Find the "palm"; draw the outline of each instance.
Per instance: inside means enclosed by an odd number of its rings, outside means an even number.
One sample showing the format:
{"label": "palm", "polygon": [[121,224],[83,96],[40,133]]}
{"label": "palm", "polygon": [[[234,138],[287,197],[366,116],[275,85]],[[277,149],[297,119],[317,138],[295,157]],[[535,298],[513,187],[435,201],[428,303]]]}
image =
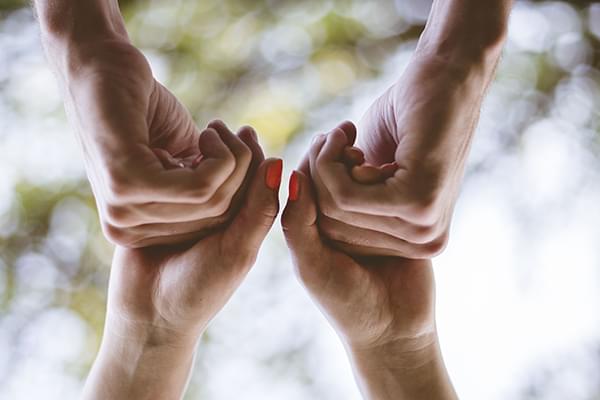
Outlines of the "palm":
{"label": "palm", "polygon": [[130,321],[150,321],[154,327],[184,332],[201,329],[224,304],[242,278],[238,273],[217,267],[223,259],[222,248],[222,234],[216,234],[191,245],[173,247],[134,249],[117,248],[111,274],[110,296],[117,310],[109,310]]}
{"label": "palm", "polygon": [[[379,344],[418,336],[433,329],[434,313],[434,280],[431,262],[427,260],[412,260],[397,258],[371,258],[365,261],[357,261],[343,253],[331,250],[327,264],[330,270],[327,279],[322,281],[319,288],[312,288],[313,294],[321,300],[330,318],[344,332],[350,335],[347,339],[357,344],[368,345]],[[360,335],[353,336],[354,332]]]}

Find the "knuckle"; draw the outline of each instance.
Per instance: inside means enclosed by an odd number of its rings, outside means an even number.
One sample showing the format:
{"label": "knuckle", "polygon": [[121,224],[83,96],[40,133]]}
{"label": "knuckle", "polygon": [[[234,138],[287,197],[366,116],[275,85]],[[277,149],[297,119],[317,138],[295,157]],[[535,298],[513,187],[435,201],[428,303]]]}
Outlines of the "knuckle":
{"label": "knuckle", "polygon": [[413,221],[420,224],[432,226],[438,223],[441,217],[441,213],[438,201],[433,198],[429,198],[425,199],[420,199],[412,202],[410,209]]}
{"label": "knuckle", "polygon": [[319,218],[319,228],[322,234],[329,240],[335,242],[348,243],[352,243],[352,240],[344,234],[341,230],[337,229],[336,225],[331,219],[327,218]]}
{"label": "knuckle", "polygon": [[426,257],[431,258],[435,257],[441,254],[446,248],[448,244],[449,238],[448,232],[446,232],[437,239],[430,243],[426,247]]}
{"label": "knuckle", "polygon": [[231,202],[231,197],[225,195],[221,193],[216,193],[208,203],[210,212],[213,217],[217,217],[222,216],[226,214],[230,208]]}
{"label": "knuckle", "polygon": [[189,197],[193,198],[197,202],[205,204],[211,202],[217,191],[217,183],[211,180],[197,188],[192,189],[189,193]]}
{"label": "knuckle", "polygon": [[115,226],[103,220],[101,225],[103,233],[107,239],[112,243],[119,246],[128,247],[134,242],[130,236],[126,231]]}
{"label": "knuckle", "polygon": [[250,148],[244,143],[242,142],[240,154],[240,160],[246,164],[249,164],[252,158],[252,152]]}
{"label": "knuckle", "polygon": [[122,226],[130,224],[133,222],[130,214],[126,208],[118,205],[111,204],[107,204],[104,208],[104,219],[109,223],[114,226]]}
{"label": "knuckle", "polygon": [[434,241],[439,234],[438,223],[433,225],[417,226],[413,228],[412,236],[409,240],[417,244],[425,244]]}
{"label": "knuckle", "polygon": [[340,215],[340,211],[336,204],[330,201],[323,201],[320,205],[320,209],[322,214],[327,217],[333,219],[339,219]]}

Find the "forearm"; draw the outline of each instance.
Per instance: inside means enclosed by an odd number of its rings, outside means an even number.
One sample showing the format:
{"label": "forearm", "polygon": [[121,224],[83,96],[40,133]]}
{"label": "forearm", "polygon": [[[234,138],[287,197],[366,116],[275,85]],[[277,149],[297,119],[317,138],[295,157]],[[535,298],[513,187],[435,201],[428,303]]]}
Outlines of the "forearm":
{"label": "forearm", "polygon": [[414,56],[406,71],[390,93],[394,116],[392,123],[398,150],[395,157],[401,168],[420,174],[414,178],[420,181],[430,181],[440,192],[447,183],[453,185],[461,178],[485,93],[494,75],[500,56],[505,37],[508,17],[512,0],[494,0],[483,2],[476,0],[452,0],[448,1],[435,1],[427,26],[421,38]]}
{"label": "forearm", "polygon": [[43,39],[48,40],[73,41],[74,40],[83,41],[99,34],[118,32],[122,29],[119,18],[120,14],[118,0],[33,0],[37,16],[39,20]]}
{"label": "forearm", "polygon": [[107,399],[119,400],[134,399],[157,399],[174,400],[182,398],[186,388],[195,355],[196,341],[170,341],[166,343],[158,343],[145,334],[141,333],[137,336],[127,335],[107,329],[97,358],[86,382],[82,398],[86,400]]}
{"label": "forearm", "polygon": [[372,348],[356,348],[348,347],[348,353],[352,363],[356,379],[366,400],[454,400],[458,399],[446,370],[436,334],[410,341]]}
{"label": "forearm", "polygon": [[514,0],[491,0],[487,1],[475,0],[434,0],[426,27],[419,41],[417,52],[422,53],[434,54],[452,63],[463,65],[483,63],[489,61],[494,62],[502,48],[506,36],[510,11]]}

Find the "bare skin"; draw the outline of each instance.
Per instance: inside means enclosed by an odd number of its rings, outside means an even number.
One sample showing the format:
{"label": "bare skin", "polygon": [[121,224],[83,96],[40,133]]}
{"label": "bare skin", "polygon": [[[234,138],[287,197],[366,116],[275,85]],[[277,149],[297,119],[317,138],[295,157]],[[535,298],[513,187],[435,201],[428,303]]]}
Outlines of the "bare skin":
{"label": "bare skin", "polygon": [[[198,340],[210,320],[222,308],[254,262],[259,247],[277,214],[281,165],[275,160],[265,161],[252,128],[244,128],[236,135],[218,120],[199,130],[181,104],[153,78],[147,62],[128,40],[116,0],[36,0],[45,46],[64,90],[67,107],[78,130],[106,235],[119,246],[115,254],[109,293],[107,321],[101,350],[86,385],[84,399],[179,399],[184,392]],[[281,222],[299,277],[344,342],[360,388],[367,399],[457,399],[441,355],[435,323],[435,283],[430,259],[445,247],[453,209],[481,104],[501,52],[511,0],[435,0],[429,21],[414,57],[403,77],[370,107],[358,129],[348,121],[315,140],[300,171],[293,174],[290,184],[290,197]]]}
{"label": "bare skin", "polygon": [[290,192],[298,194],[289,199],[282,218],[283,229],[291,252],[297,274],[301,281],[340,336],[346,348],[354,369],[357,380],[366,399],[457,399],[447,374],[439,347],[435,322],[435,287],[431,260],[412,260],[393,257],[374,257],[354,258],[335,248],[320,233],[317,223],[318,215],[315,196],[312,192],[310,180],[301,172],[295,172],[290,182]]}
{"label": "bare skin", "polygon": [[[493,77],[503,46],[512,0],[496,0],[489,2],[473,0],[435,1],[426,27],[411,61],[402,77],[371,106],[361,121],[359,130],[350,122],[342,123],[333,134],[330,144],[312,148],[300,169],[314,180],[320,213],[319,224],[321,231],[341,249],[351,254],[393,256],[417,259],[429,259],[441,253],[446,246],[451,219],[484,95]],[[332,146],[335,150],[322,155]]]}
{"label": "bare skin", "polygon": [[83,399],[180,399],[184,393],[199,339],[210,321],[225,304],[253,265],[260,246],[278,213],[278,191],[281,178],[281,160],[269,159],[261,164],[252,180],[243,207],[228,226],[196,242],[183,245],[173,245],[138,249],[116,248],[112,266],[105,331],[100,352],[85,386]]}
{"label": "bare skin", "polygon": [[168,90],[154,79],[149,65],[143,54],[130,43],[116,0],[84,0],[80,1],[56,0],[39,0],[35,3],[40,22],[43,41],[47,55],[62,88],[69,117],[76,130],[83,149],[87,172],[97,203],[105,235],[114,243],[133,248],[179,243],[201,237],[228,222],[242,199],[252,157],[249,144],[257,135],[252,128],[244,127],[235,135],[221,121],[213,121],[204,129],[198,128],[187,111]]}

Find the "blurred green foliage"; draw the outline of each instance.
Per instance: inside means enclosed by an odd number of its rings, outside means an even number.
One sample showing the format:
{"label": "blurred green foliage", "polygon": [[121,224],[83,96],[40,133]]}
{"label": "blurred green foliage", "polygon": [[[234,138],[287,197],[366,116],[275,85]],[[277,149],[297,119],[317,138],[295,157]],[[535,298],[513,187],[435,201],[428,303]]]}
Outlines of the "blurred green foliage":
{"label": "blurred green foliage", "polygon": [[[147,1],[120,1],[132,41],[148,54],[158,77],[183,101],[200,124],[219,117],[234,125],[250,124],[256,127],[270,152],[279,152],[299,133],[312,129],[326,117],[330,103],[345,104],[356,94],[356,85],[381,76],[388,60],[418,37],[423,27],[397,13],[393,1],[329,0],[320,1],[264,0],[209,0]],[[0,284],[0,312],[7,315],[19,313],[29,318],[15,323],[10,341],[16,346],[20,332],[32,318],[50,307],[64,307],[77,314],[89,326],[88,344],[73,372],[83,379],[92,361],[101,337],[111,248],[101,236],[93,199],[85,181],[66,182],[63,186],[37,186],[25,181],[17,185],[15,198],[9,212],[0,217]],[[523,129],[548,111],[558,86],[574,72],[569,67],[561,66],[550,51],[538,52],[522,48],[518,57],[506,59],[499,71],[500,77],[525,80],[520,74],[534,64],[535,82],[521,82],[526,89],[517,93],[523,100],[541,93],[549,97],[530,102],[536,106],[505,135],[506,146],[516,146]],[[42,256],[54,268],[49,283],[21,282],[18,269],[26,255]],[[583,29],[583,38],[592,49],[585,60],[585,68],[598,70],[600,66],[600,39],[589,30]],[[0,22],[10,19],[14,12],[28,6],[28,1],[0,0]],[[570,1],[582,22],[588,18],[588,6],[594,2]],[[69,228],[73,223],[81,241],[71,243],[59,225]],[[600,118],[597,113],[587,125],[595,130],[600,124]],[[192,386],[189,397],[202,392],[198,387]],[[15,105],[13,112],[28,112]],[[62,119],[62,109],[55,111]]]}

